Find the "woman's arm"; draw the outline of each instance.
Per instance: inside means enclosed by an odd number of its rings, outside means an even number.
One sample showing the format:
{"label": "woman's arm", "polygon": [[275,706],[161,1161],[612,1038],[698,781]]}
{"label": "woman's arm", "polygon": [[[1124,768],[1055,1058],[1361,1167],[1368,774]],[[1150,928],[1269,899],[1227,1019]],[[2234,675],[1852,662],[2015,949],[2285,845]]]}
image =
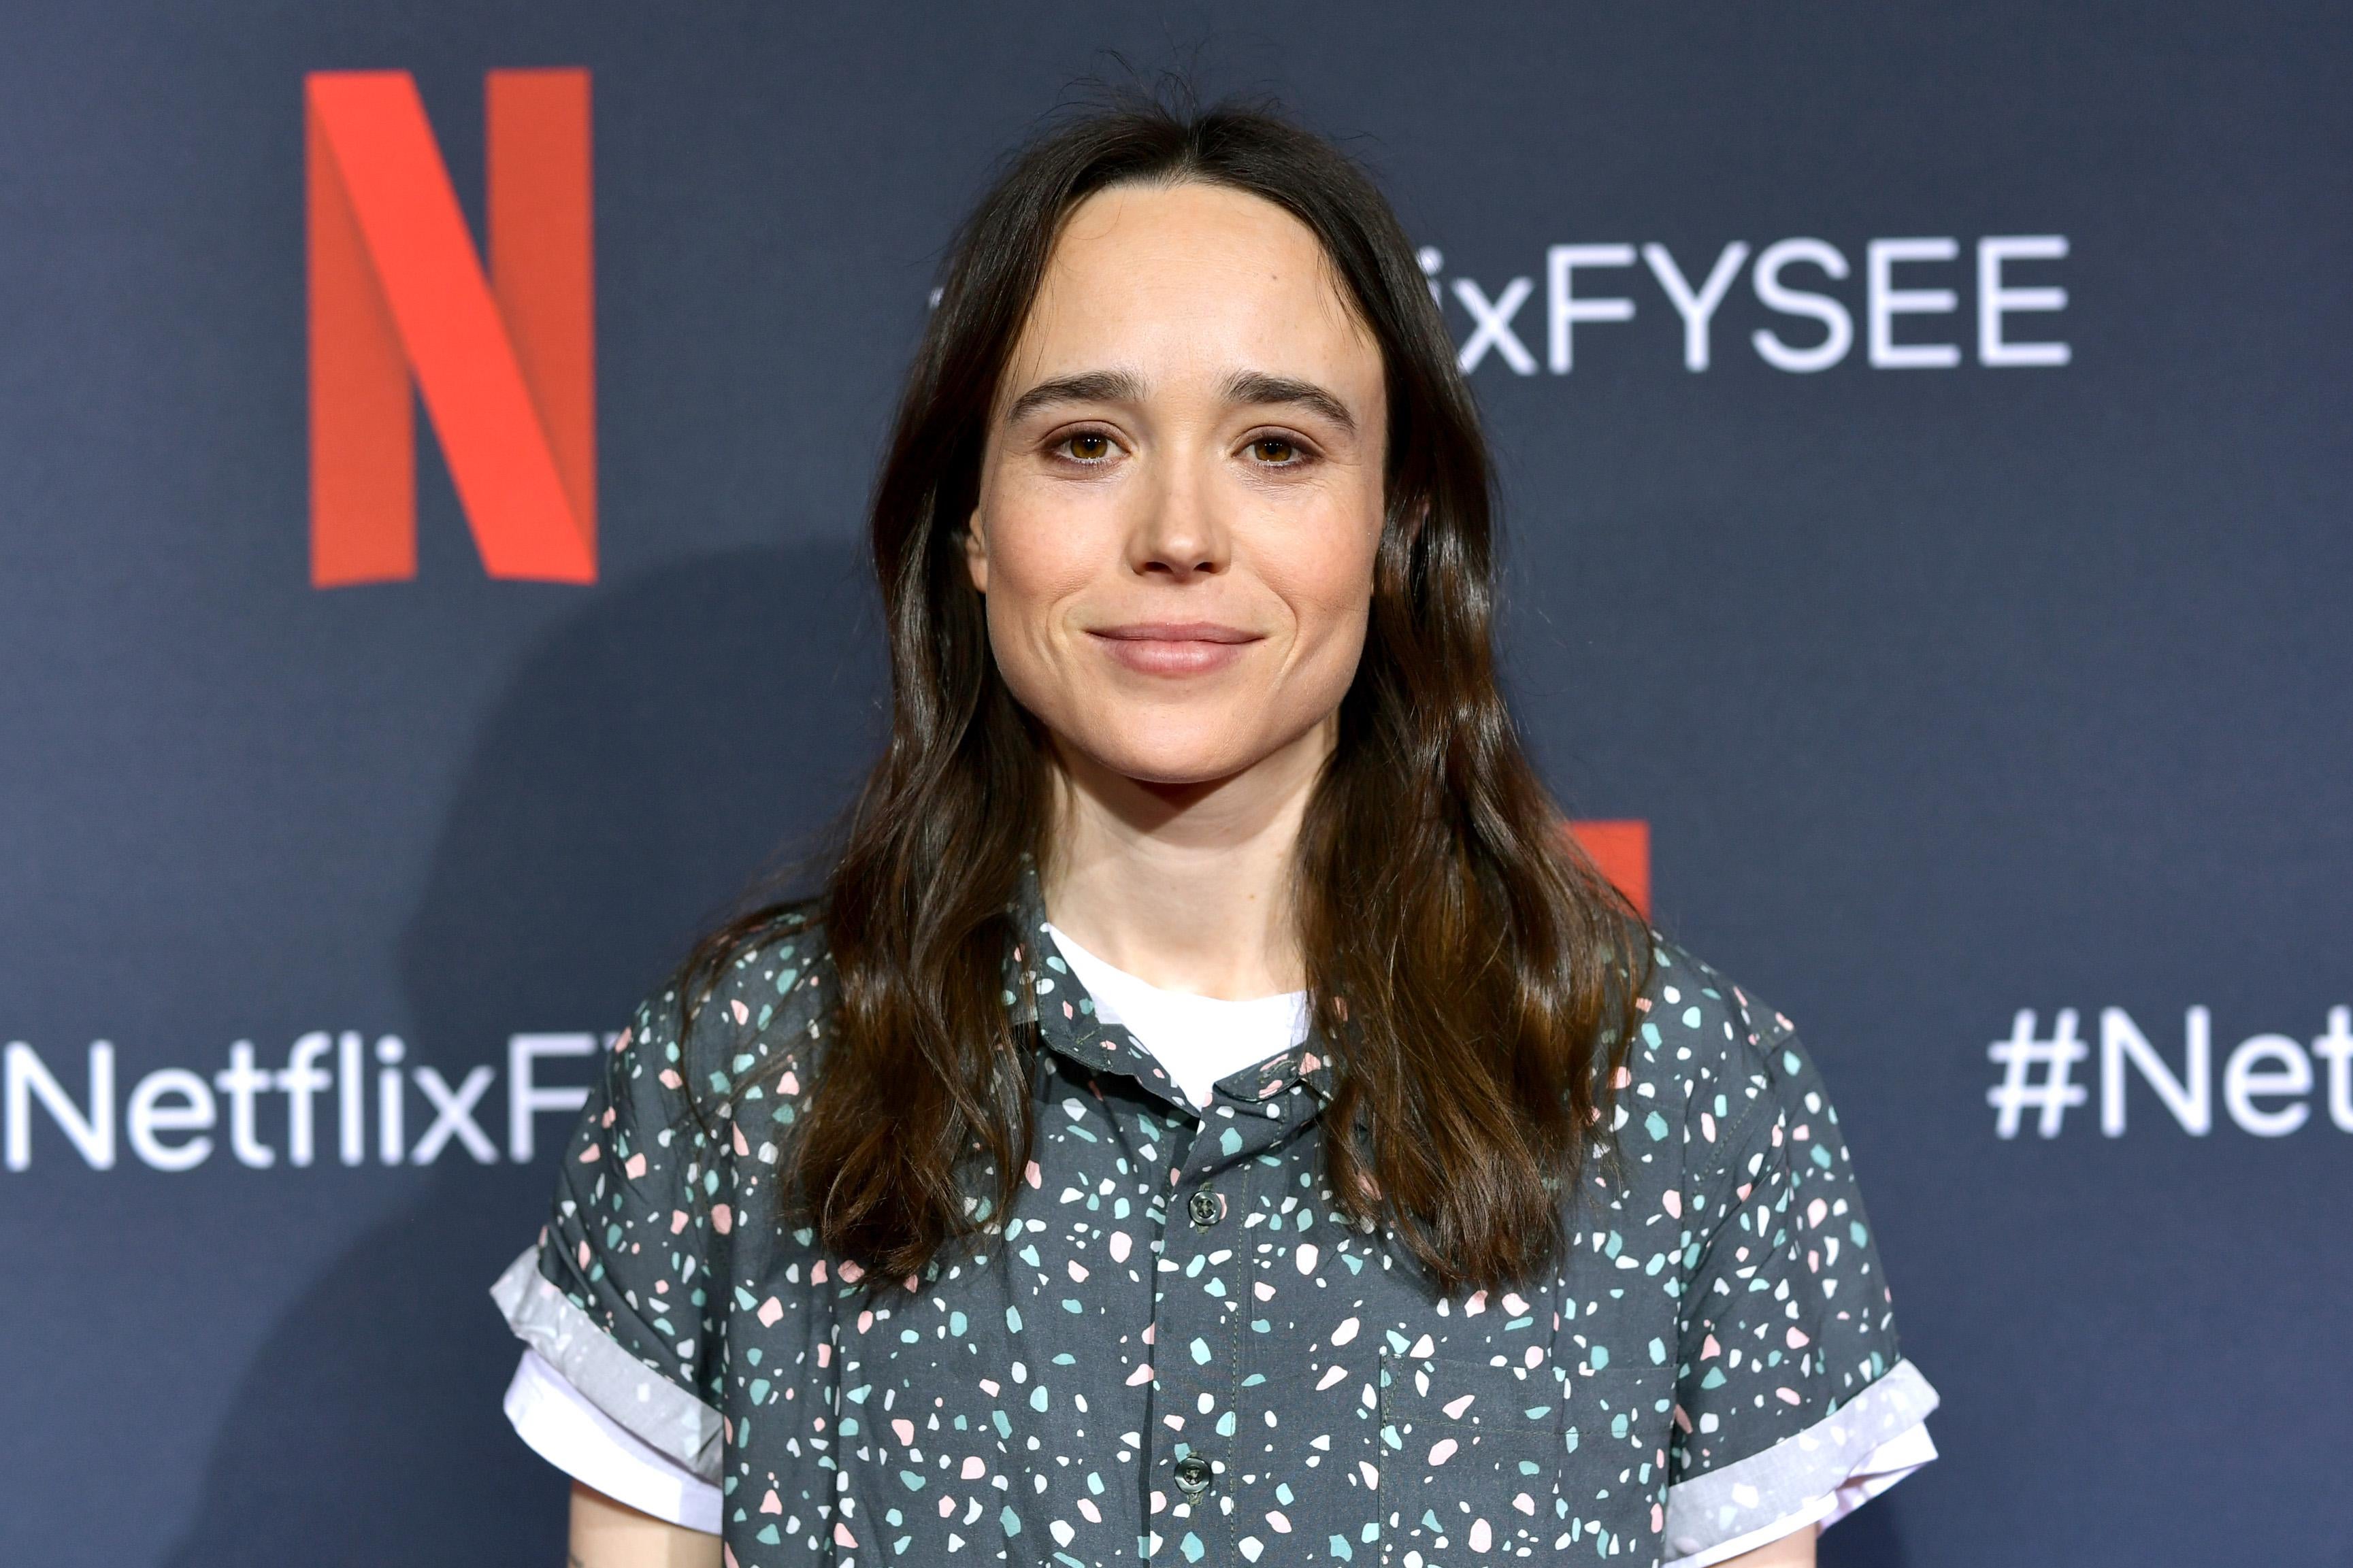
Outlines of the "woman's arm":
{"label": "woman's arm", "polygon": [[[1717,1568],[1815,1568],[1817,1559],[1815,1547],[1820,1527],[1810,1524],[1777,1540],[1723,1562]],[[575,1522],[578,1517],[575,1505]]]}
{"label": "woman's arm", "polygon": [[[717,1568],[721,1562],[721,1541],[719,1536],[690,1530],[638,1511],[575,1480],[571,1492],[568,1568]],[[1776,1563],[1797,1559],[1769,1559]]]}

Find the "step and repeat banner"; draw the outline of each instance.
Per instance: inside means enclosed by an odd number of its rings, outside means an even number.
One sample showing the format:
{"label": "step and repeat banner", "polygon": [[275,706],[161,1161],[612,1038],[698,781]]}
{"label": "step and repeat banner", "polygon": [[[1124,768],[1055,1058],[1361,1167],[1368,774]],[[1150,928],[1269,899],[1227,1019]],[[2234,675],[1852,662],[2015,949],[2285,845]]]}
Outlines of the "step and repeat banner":
{"label": "step and repeat banner", "polygon": [[1000,157],[1085,80],[1183,70],[1206,91],[1273,96],[1376,170],[1412,232],[1498,448],[1509,531],[1507,659],[1517,710],[1562,799],[1662,926],[1798,1020],[1829,1075],[1873,1203],[1909,1353],[1943,1391],[1936,1463],[1825,1537],[1826,1562],[1899,1568],[2353,1561],[2344,1470],[2353,1446],[2353,724],[2349,23],[2326,7],[1266,5],[264,5],[12,10],[0,31],[0,1563],[35,1564],[556,1563],[565,1489],[499,1415],[515,1350],[484,1291],[539,1225],[591,1055],[708,921],[818,841],[878,735],[878,617],[858,559],[860,504],[949,231]]}

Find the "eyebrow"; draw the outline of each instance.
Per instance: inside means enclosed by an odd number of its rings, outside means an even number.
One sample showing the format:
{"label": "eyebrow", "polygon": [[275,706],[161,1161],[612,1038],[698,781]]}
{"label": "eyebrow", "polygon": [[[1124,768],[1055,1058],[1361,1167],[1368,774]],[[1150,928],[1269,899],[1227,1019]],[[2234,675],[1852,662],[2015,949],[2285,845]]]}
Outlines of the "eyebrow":
{"label": "eyebrow", "polygon": [[1227,376],[1221,389],[1228,402],[1248,405],[1288,404],[1303,406],[1320,414],[1352,436],[1357,431],[1356,421],[1335,395],[1310,382],[1257,372],[1236,372]]}
{"label": "eyebrow", "polygon": [[[1240,371],[1229,374],[1219,386],[1222,396],[1229,403],[1254,405],[1289,404],[1314,410],[1353,436],[1358,430],[1356,419],[1335,395],[1311,382],[1259,372]],[[1144,395],[1141,381],[1130,372],[1105,369],[1051,378],[1026,390],[1009,405],[1005,420],[1013,424],[1043,408],[1064,403],[1139,401]]]}
{"label": "eyebrow", "polygon": [[1025,391],[1008,407],[1007,423],[1015,423],[1041,408],[1071,402],[1135,402],[1142,398],[1142,384],[1138,378],[1125,371],[1093,371],[1050,379]]}

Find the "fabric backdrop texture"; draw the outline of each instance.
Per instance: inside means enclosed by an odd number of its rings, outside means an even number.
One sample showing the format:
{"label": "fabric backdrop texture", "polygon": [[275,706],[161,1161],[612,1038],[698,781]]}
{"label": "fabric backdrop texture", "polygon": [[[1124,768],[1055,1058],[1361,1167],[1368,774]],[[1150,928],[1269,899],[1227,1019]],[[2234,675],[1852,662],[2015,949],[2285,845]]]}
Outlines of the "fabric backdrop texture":
{"label": "fabric backdrop texture", "polygon": [[1005,153],[1087,80],[1161,73],[1279,100],[1374,170],[1422,253],[1496,448],[1507,532],[1504,650],[1519,721],[1573,816],[1647,823],[1656,923],[1797,1022],[1838,1103],[1943,1458],[1825,1536],[1824,1562],[1890,1568],[2353,1561],[2347,1175],[2353,1173],[2352,530],[2351,17],[2325,5],[1035,4],[993,6],[221,2],[14,6],[0,25],[0,1563],[555,1563],[565,1483],[511,1435],[498,1405],[517,1350],[486,1289],[539,1227],[593,1053],[753,878],[818,846],[878,739],[881,638],[859,546],[862,502],[951,229]]}

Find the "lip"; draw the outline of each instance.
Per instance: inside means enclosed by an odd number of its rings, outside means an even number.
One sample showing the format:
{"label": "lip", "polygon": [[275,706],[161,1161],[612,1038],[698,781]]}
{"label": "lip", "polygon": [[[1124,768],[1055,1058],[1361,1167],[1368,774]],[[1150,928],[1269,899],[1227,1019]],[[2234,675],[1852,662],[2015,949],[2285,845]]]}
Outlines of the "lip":
{"label": "lip", "polygon": [[1239,660],[1249,646],[1264,639],[1261,633],[1213,622],[1147,622],[1089,628],[1087,633],[1113,661],[1139,673],[1162,676],[1202,675],[1227,668]]}

